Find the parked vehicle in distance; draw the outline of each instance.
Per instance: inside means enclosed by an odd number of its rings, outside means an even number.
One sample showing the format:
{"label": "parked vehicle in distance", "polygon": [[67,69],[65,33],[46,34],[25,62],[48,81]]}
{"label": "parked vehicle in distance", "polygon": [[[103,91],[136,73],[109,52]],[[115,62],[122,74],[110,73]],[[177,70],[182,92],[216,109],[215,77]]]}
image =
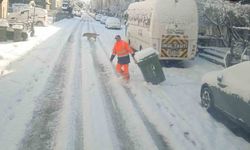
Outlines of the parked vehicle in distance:
{"label": "parked vehicle in distance", "polygon": [[102,15],[100,14],[96,14],[95,19],[96,21],[100,21],[102,17]]}
{"label": "parked vehicle in distance", "polygon": [[[28,8],[30,9],[26,9],[16,12],[10,13],[7,18],[9,20],[7,21],[14,22],[27,22],[27,20],[31,20],[31,21],[33,20],[33,16],[35,16],[34,19],[35,26],[36,25],[40,26],[44,26],[48,25],[48,14],[47,10],[41,8],[35,7],[36,8],[32,7]],[[35,15],[34,14],[35,11]]]}
{"label": "parked vehicle in distance", "polygon": [[102,16],[101,21],[100,19],[101,24],[105,24],[106,20],[107,20],[108,16]]}
{"label": "parked vehicle in distance", "polygon": [[202,80],[201,93],[200,91],[201,101],[201,105],[208,110],[212,110],[215,108],[219,110],[237,124],[242,127],[247,131],[250,132],[250,85],[249,87],[250,79],[250,61],[246,61],[233,66],[232,66],[221,71],[217,71],[209,73],[204,76]]}
{"label": "parked vehicle in distance", "polygon": [[114,17],[108,17],[105,23],[105,27],[109,29],[121,29],[121,23],[119,19]]}
{"label": "parked vehicle in distance", "polygon": [[127,38],[132,48],[136,50],[140,50],[152,47],[158,51],[160,60],[186,60],[193,59],[196,55],[197,48],[198,26],[198,17],[197,6],[195,0],[182,1],[172,0],[155,0],[153,1],[144,1],[131,3],[125,13],[128,19],[127,22]]}
{"label": "parked vehicle in distance", "polygon": [[69,2],[68,1],[64,1],[62,4],[62,10],[67,11],[69,7]]}

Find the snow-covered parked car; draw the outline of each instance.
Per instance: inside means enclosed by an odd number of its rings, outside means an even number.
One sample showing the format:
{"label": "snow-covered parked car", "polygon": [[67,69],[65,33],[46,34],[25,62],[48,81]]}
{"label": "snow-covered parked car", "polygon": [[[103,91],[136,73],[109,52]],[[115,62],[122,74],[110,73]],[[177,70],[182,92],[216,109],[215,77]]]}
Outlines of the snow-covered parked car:
{"label": "snow-covered parked car", "polygon": [[121,23],[119,19],[114,17],[108,17],[105,23],[105,27],[109,29],[111,28],[114,29],[121,29]]}
{"label": "snow-covered parked car", "polygon": [[101,24],[105,24],[106,20],[107,20],[108,16],[102,16],[101,21],[100,19]]}
{"label": "snow-covered parked car", "polygon": [[[34,20],[35,25],[40,26],[47,26],[48,24],[48,13],[46,9],[42,9],[42,8],[35,7],[35,10],[33,7],[29,7],[31,8],[20,10],[22,11],[10,13],[9,14],[7,18],[9,22],[26,22],[31,19],[32,22],[33,18],[33,15],[34,16]],[[34,13],[35,11],[35,17],[34,14]]]}
{"label": "snow-covered parked car", "polygon": [[202,80],[203,83],[201,87],[201,94],[200,92],[201,100],[201,105],[210,111],[214,108],[218,109],[222,112],[232,120],[249,132],[250,132],[250,68],[250,61],[246,61],[225,69],[221,71],[217,71],[209,73],[204,76]]}
{"label": "snow-covered parked car", "polygon": [[96,22],[97,21],[100,21],[102,17],[102,15],[101,14],[97,14],[95,17]]}

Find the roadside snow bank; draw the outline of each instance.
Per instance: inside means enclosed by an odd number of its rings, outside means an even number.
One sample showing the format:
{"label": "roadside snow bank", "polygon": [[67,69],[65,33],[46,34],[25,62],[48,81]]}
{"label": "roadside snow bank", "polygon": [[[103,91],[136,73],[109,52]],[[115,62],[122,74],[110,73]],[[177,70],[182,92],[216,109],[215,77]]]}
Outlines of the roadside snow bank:
{"label": "roadside snow bank", "polygon": [[0,76],[2,76],[8,74],[8,71],[5,69],[7,65],[8,65],[12,62],[17,60],[32,50],[32,48],[38,45],[49,37],[57,32],[61,28],[54,26],[50,25],[52,26],[44,27],[35,27],[35,37],[29,38],[28,41],[16,42],[1,42],[0,45]]}
{"label": "roadside snow bank", "polygon": [[[48,27],[35,27],[35,36],[33,37],[28,37],[30,38],[26,41],[18,42],[7,41],[9,42],[0,42],[0,77],[7,74],[11,71],[6,70],[6,66],[10,65],[13,62],[19,59],[26,54],[31,51],[32,51],[32,49],[44,41],[66,26],[69,25],[69,20],[62,20],[60,21],[55,23],[55,24],[47,26]],[[56,41],[51,41],[54,42],[58,42]]]}
{"label": "roadside snow bank", "polygon": [[[21,142],[21,140],[24,136],[28,124],[32,117],[37,101],[47,82],[46,82],[57,61],[65,44],[79,22],[73,19],[67,19],[47,28],[41,28],[41,32],[36,31],[36,36],[29,41],[14,43],[19,45],[12,49],[11,50],[13,43],[1,43],[0,48],[1,54],[5,55],[1,57],[8,63],[2,65],[7,71],[12,72],[4,76],[0,76],[0,145],[6,149],[11,150],[16,150]],[[55,28],[49,33],[46,31],[50,28]],[[6,56],[11,56],[7,60]],[[33,47],[29,45],[33,43]],[[51,35],[53,31],[55,34]],[[9,44],[10,47],[6,46]]]}

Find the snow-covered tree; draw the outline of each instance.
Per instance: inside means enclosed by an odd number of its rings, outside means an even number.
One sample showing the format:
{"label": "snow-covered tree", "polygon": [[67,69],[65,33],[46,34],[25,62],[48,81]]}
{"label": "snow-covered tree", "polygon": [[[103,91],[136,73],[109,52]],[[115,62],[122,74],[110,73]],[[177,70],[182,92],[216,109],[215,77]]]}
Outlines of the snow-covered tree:
{"label": "snow-covered tree", "polygon": [[246,40],[246,35],[247,37],[245,30],[239,30],[242,29],[248,29],[250,26],[250,6],[248,5],[242,5],[239,3],[232,3],[228,1],[222,0],[197,0],[199,10],[200,22],[200,26],[204,26],[208,27],[209,25],[216,31],[212,33],[218,36],[223,37],[225,45],[226,46],[230,46],[232,45],[232,41],[245,40]]}

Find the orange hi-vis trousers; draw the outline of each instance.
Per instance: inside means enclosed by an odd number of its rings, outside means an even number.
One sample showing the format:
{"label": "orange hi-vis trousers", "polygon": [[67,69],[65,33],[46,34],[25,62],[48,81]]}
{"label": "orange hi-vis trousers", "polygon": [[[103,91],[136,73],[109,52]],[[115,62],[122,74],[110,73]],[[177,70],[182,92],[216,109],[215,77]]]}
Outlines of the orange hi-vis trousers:
{"label": "orange hi-vis trousers", "polygon": [[121,64],[117,63],[116,68],[117,73],[121,74],[122,76],[125,80],[129,80],[129,71],[128,64]]}

